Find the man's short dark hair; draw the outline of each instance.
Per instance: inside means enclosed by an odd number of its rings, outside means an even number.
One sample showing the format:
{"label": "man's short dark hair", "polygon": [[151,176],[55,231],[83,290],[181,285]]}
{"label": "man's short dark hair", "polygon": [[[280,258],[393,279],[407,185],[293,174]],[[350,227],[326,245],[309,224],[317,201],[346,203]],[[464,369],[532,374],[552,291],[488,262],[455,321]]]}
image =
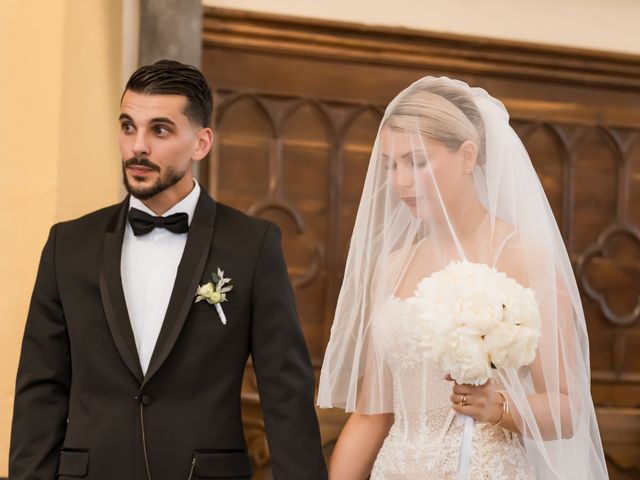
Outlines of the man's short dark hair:
{"label": "man's short dark hair", "polygon": [[212,112],[212,96],[211,91],[204,76],[196,67],[171,60],[164,59],[150,65],[143,66],[136,70],[127,82],[123,95],[128,91],[145,94],[180,95],[187,98],[187,105],[184,113],[192,121],[204,127],[209,125]]}

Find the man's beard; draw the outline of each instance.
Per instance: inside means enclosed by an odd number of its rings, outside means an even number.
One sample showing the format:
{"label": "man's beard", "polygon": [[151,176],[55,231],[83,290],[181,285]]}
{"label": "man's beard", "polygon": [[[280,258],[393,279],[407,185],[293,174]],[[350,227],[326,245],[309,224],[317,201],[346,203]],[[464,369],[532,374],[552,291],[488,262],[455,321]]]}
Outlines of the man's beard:
{"label": "man's beard", "polygon": [[[146,200],[155,196],[176,184],[185,176],[186,170],[182,172],[177,171],[174,167],[170,166],[166,167],[164,173],[158,165],[157,165],[145,158],[140,158],[134,157],[130,159],[122,162],[123,176],[124,185],[128,193],[140,200]],[[146,167],[160,174],[158,178],[152,186],[135,188],[129,183],[126,170],[128,166],[138,165]]]}

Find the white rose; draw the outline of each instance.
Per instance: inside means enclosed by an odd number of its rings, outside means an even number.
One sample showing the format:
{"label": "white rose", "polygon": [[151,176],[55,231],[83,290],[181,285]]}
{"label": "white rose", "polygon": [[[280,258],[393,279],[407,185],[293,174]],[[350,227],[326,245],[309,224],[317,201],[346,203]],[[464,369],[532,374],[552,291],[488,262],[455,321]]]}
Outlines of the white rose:
{"label": "white rose", "polygon": [[220,303],[221,299],[221,293],[217,291],[212,291],[207,298],[207,301],[211,304],[215,304]]}
{"label": "white rose", "polygon": [[454,311],[454,315],[458,318],[458,323],[475,331],[477,335],[484,336],[495,328],[503,320],[503,306],[500,297],[492,291],[484,290],[480,288],[474,288],[461,296],[455,303],[453,307]]}
{"label": "white rose", "polygon": [[198,287],[197,291],[197,295],[203,298],[203,299],[207,299],[214,291],[214,289],[213,284],[210,282],[206,284]]}
{"label": "white rose", "polygon": [[492,376],[491,368],[487,352],[484,343],[479,337],[465,334],[457,331],[451,335],[447,347],[443,352],[440,362],[440,365],[443,371],[448,372],[457,383],[463,384],[482,385],[488,381]]}
{"label": "white rose", "polygon": [[493,331],[485,337],[484,341],[492,363],[499,368],[519,368],[530,364],[535,358],[537,343],[540,333],[533,329],[523,326],[519,326],[503,322]]}
{"label": "white rose", "polygon": [[455,323],[451,320],[449,310],[446,305],[432,302],[426,299],[419,297],[413,297],[407,300],[407,313],[412,320],[408,326],[413,329],[413,333],[418,340],[421,347],[424,353],[435,360],[437,360],[446,346],[448,341],[449,336],[455,327]]}
{"label": "white rose", "polygon": [[512,291],[512,293],[506,301],[505,316],[505,320],[509,323],[516,325],[523,325],[536,330],[540,330],[541,318],[539,307],[532,290],[521,288],[518,293]]}

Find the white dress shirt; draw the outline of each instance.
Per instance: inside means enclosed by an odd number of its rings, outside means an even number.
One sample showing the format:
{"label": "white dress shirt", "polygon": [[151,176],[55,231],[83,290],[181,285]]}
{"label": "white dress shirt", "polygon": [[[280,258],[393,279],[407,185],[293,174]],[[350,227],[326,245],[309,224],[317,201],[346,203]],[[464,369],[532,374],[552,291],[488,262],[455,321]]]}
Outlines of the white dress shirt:
{"label": "white dress shirt", "polygon": [[[128,312],[143,373],[146,373],[166,312],[174,285],[178,266],[182,257],[188,233],[180,234],[173,233],[163,228],[156,228],[146,235],[135,236],[127,221],[123,242],[121,260],[121,270],[122,284]],[[190,226],[200,193],[200,187],[196,181],[194,187],[186,197],[166,212],[163,216],[183,212],[188,214]],[[157,215],[136,198],[130,197],[129,209],[136,208],[152,215]]]}

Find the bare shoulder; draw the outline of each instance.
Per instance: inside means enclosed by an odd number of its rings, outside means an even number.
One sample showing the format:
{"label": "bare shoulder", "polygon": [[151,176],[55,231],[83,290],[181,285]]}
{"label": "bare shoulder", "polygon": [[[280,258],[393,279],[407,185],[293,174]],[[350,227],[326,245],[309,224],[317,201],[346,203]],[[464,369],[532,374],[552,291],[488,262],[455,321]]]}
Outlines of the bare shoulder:
{"label": "bare shoulder", "polygon": [[[412,277],[412,267],[421,262],[411,262],[416,256],[425,240],[394,249],[377,257],[373,271],[372,288],[373,293],[383,291],[388,294],[397,289],[403,291],[404,279]],[[411,287],[409,291],[413,292],[414,287]]]}

